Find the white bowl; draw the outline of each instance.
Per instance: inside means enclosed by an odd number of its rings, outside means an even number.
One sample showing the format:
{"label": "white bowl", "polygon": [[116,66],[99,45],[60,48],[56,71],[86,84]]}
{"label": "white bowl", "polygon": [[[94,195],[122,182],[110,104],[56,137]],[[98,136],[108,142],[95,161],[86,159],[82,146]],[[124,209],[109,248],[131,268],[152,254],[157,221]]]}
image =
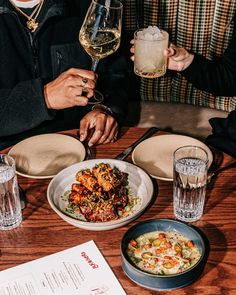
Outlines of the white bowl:
{"label": "white bowl", "polygon": [[[112,229],[120,227],[132,221],[142,214],[142,213],[147,207],[151,201],[153,194],[153,184],[148,174],[138,167],[130,163],[112,159],[97,159],[93,160],[89,160],[75,164],[63,170],[54,177],[49,184],[47,191],[47,198],[50,205],[55,212],[63,219],[67,222],[77,227],[89,230],[99,231]],[[77,219],[65,212],[66,204],[62,197],[65,193],[67,191],[71,189],[71,185],[76,182],[75,176],[78,171],[84,169],[90,169],[101,162],[108,163],[113,167],[115,166],[123,172],[128,173],[128,179],[131,196],[140,198],[140,201],[134,207],[131,214],[117,220],[105,222],[90,222]]]}

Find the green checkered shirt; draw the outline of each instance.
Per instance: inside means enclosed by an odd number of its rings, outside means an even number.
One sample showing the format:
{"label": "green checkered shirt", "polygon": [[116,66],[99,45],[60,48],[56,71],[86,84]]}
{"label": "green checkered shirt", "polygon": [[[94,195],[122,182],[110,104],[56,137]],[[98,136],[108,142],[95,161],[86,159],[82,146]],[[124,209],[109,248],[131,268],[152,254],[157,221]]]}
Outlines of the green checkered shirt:
{"label": "green checkered shirt", "polygon": [[[211,59],[221,55],[229,43],[233,29],[233,19],[236,9],[236,0],[135,0],[123,0],[124,8],[124,31],[133,32],[139,27],[145,27],[149,25],[155,25],[169,32],[170,39],[176,46],[182,47]],[[141,78],[140,89],[141,100],[155,101],[176,102],[185,103],[213,108],[228,111],[234,110],[236,106],[236,97],[230,97],[214,96],[206,92],[197,89],[183,77],[179,73],[169,72],[165,76],[155,79],[149,79]]]}

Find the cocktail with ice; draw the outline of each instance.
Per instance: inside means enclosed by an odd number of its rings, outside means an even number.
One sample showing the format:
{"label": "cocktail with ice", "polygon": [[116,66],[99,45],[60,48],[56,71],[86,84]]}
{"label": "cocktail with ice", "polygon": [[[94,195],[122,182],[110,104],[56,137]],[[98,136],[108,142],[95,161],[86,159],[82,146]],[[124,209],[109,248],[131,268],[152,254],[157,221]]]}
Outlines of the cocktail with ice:
{"label": "cocktail with ice", "polygon": [[168,46],[168,42],[169,36],[166,31],[162,30],[155,26],[149,26],[148,28],[140,29],[135,32],[134,37],[135,54],[134,57],[134,72],[139,76],[147,78],[156,78],[164,75],[166,71],[166,63],[167,61],[164,55],[164,51]]}

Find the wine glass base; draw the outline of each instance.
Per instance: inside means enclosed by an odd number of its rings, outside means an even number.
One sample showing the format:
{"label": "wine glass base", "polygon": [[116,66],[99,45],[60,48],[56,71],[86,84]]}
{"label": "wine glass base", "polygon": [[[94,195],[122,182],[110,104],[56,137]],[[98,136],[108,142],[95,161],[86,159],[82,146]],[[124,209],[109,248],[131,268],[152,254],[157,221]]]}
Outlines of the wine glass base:
{"label": "wine glass base", "polygon": [[93,97],[89,98],[88,104],[97,104],[101,103],[104,99],[104,97],[102,93],[97,90],[95,90],[94,93]]}

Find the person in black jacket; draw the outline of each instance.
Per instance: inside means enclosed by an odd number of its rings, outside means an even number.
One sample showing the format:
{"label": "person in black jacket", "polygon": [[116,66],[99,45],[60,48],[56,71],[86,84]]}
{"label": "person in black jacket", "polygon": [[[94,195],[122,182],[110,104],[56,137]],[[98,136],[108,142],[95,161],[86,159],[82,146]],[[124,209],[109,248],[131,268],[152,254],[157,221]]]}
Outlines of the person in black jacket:
{"label": "person in black jacket", "polygon": [[[167,66],[169,70],[177,71],[182,75],[197,88],[205,91],[210,92],[215,95],[232,96],[236,96],[236,17],[234,23],[234,30],[231,41],[229,45],[225,51],[223,55],[216,59],[210,60],[200,55],[190,52],[184,48],[177,47],[172,43],[169,48],[164,51],[165,56],[168,58]],[[135,51],[134,45],[134,39],[131,42],[132,45],[130,50],[134,55]],[[134,56],[132,54],[131,59],[134,60]]]}
{"label": "person in black jacket", "polygon": [[[204,91],[210,92],[215,95],[230,96],[236,96],[236,16],[234,22],[234,29],[231,41],[225,51],[219,58],[212,60],[207,59],[200,55],[192,53],[183,48],[176,47],[173,43],[164,52],[168,59],[168,69],[179,72],[183,76],[196,87]],[[236,110],[232,110],[226,118],[211,118],[209,121],[212,127],[212,134],[206,138],[206,143],[223,151],[236,158]],[[133,54],[135,51],[134,46],[130,50]],[[132,55],[131,60],[135,59]],[[133,40],[130,42],[133,44]]]}
{"label": "person in black jacket", "polygon": [[[126,102],[127,97],[125,88],[126,74],[126,62],[118,52],[100,62],[98,69],[98,79],[96,74],[89,70],[91,66],[91,60],[78,41],[78,34],[90,2],[86,0],[80,0],[76,5],[76,11],[72,0],[68,1],[64,0],[0,0],[0,84],[0,150],[32,135],[59,131],[80,127],[80,140],[89,139],[89,145],[112,142],[117,138],[118,127],[125,115]],[[104,105],[97,105],[93,108],[88,103],[95,87],[102,92],[105,98]],[[89,95],[84,96],[83,91],[86,86]]]}
{"label": "person in black jacket", "polygon": [[[202,90],[210,92],[215,95],[232,96],[236,96],[236,18],[234,21],[234,30],[231,41],[222,56],[217,59],[211,61],[199,55],[188,52],[185,48],[177,48],[176,46],[172,45],[167,49],[165,53],[168,58],[168,69],[178,71],[190,82],[196,87]],[[211,118],[209,121],[212,127],[212,133],[206,139],[206,143],[236,158],[236,110],[230,112],[226,118]]]}
{"label": "person in black jacket", "polygon": [[232,96],[236,96],[236,20],[234,20],[234,30],[231,41],[229,45],[223,54],[223,55],[218,58],[213,60],[209,60],[200,55],[192,53],[183,48],[176,47],[172,44],[165,52],[165,53],[168,58],[168,69],[177,71],[181,73],[184,77],[196,87],[204,91],[210,92],[215,95]]}

